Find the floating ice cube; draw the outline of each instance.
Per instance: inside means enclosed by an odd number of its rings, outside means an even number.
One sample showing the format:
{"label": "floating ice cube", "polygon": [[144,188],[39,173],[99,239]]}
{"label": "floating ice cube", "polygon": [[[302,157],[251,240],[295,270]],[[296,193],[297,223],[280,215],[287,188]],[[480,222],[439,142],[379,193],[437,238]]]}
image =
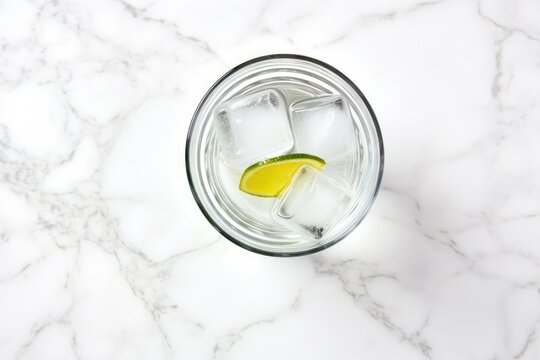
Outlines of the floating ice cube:
{"label": "floating ice cube", "polygon": [[300,101],[292,105],[290,109],[291,117],[291,125],[295,142],[295,152],[299,152],[313,154],[323,158],[327,161],[332,161],[350,155],[354,149],[355,143],[355,134],[351,116],[347,102],[341,97],[337,95],[329,95]]}
{"label": "floating ice cube", "polygon": [[215,111],[214,124],[224,157],[228,164],[233,167],[245,167],[263,159],[283,154],[291,150],[294,144],[288,118],[287,107],[282,95],[277,91],[270,89],[232,99],[220,105]]}
{"label": "floating ice cube", "polygon": [[321,239],[343,215],[351,198],[348,186],[344,183],[306,164],[298,170],[287,188],[276,201],[272,210],[272,216],[276,221],[293,230],[308,234],[316,239]]}

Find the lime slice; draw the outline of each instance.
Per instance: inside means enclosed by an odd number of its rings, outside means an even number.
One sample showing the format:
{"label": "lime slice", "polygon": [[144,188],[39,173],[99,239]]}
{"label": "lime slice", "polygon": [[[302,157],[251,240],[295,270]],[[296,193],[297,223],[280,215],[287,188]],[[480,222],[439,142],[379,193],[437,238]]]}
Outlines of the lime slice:
{"label": "lime slice", "polygon": [[325,161],[318,157],[312,155],[300,153],[279,156],[272,158],[253,164],[245,170],[241,178],[239,187],[241,191],[245,192],[252,195],[262,197],[277,197],[280,193],[288,184],[299,167],[305,165],[309,165],[317,169],[321,169],[325,165]]}

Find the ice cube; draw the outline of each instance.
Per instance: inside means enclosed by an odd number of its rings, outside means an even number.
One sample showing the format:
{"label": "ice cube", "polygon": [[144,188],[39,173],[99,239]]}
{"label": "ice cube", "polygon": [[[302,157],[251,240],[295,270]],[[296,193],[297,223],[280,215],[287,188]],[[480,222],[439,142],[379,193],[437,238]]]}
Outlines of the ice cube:
{"label": "ice cube", "polygon": [[279,91],[269,89],[232,99],[220,105],[215,112],[214,122],[217,135],[225,161],[231,166],[236,168],[245,167],[263,159],[286,153],[292,149],[294,142],[288,118],[286,103]]}
{"label": "ice cube", "polygon": [[290,109],[291,119],[291,125],[295,142],[295,152],[299,152],[312,154],[321,157],[327,161],[332,161],[350,155],[354,149],[355,143],[355,133],[349,107],[345,99],[338,95],[328,95],[319,97],[303,100],[293,104]]}
{"label": "ice cube", "polygon": [[327,175],[311,166],[305,165],[298,170],[287,188],[276,201],[272,210],[274,220],[293,230],[307,234],[317,239],[321,239],[343,215],[351,198],[349,188],[346,183]]}

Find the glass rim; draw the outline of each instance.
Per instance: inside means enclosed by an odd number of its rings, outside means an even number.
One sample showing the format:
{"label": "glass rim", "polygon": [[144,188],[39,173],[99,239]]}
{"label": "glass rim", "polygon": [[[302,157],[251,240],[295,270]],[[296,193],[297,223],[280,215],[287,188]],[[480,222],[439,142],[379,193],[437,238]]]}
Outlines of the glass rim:
{"label": "glass rim", "polygon": [[379,167],[374,192],[370,202],[366,209],[366,216],[376,197],[381,185],[384,166],[384,148],[381,130],[375,113],[367,99],[363,93],[353,81],[336,68],[320,60],[308,56],[295,54],[284,53],[261,56],[248,60],[230,69],[217,80],[206,92],[197,106],[193,114],[187,134],[185,149],[185,165],[187,177],[191,192],[199,208],[208,222],[224,237],[236,245],[242,248],[258,254],[275,257],[291,257],[302,256],[316,253],[332,246],[339,242],[349,235],[359,224],[365,216],[361,217],[354,225],[350,227],[334,240],[306,250],[301,250],[293,252],[282,252],[266,250],[255,247],[240,241],[220,227],[220,226],[207,211],[195,188],[190,168],[190,147],[193,136],[192,135],[199,113],[209,97],[220,84],[233,74],[251,65],[261,62],[274,59],[299,60],[314,64],[326,69],[338,76],[354,90],[362,100],[369,113],[375,129],[379,147]]}

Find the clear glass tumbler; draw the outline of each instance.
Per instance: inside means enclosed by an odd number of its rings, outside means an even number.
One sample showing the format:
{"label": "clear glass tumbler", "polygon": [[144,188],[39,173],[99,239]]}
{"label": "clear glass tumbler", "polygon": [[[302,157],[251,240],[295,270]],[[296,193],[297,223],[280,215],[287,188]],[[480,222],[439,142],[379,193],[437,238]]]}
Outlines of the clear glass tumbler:
{"label": "clear glass tumbler", "polygon": [[[193,196],[207,220],[225,237],[234,243],[253,252],[274,256],[293,256],[310,254],[329,247],[346,237],[365,217],[377,194],[383,174],[384,153],[381,132],[374,113],[366,98],[354,83],[332,66],[318,60],[300,55],[277,54],[255,58],[237,66],[225,74],[208,90],[194,113],[187,137],[185,159],[187,175]],[[279,88],[287,94],[288,101],[322,95],[334,94],[343,97],[349,105],[354,124],[355,142],[352,159],[344,165],[343,171],[352,189],[352,204],[334,228],[320,241],[296,233],[267,219],[237,197],[231,189],[221,157],[213,123],[213,113],[217,105],[232,98],[267,88]]]}

